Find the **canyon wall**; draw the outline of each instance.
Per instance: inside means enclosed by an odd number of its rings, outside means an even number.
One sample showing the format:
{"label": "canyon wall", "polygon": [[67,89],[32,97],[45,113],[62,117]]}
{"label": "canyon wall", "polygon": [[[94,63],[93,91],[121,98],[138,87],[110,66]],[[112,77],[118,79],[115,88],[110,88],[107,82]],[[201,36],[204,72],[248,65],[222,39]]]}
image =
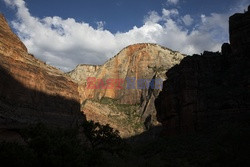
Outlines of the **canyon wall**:
{"label": "canyon wall", "polygon": [[0,15],[0,124],[1,128],[19,128],[24,125],[40,122],[43,122],[49,125],[56,126],[68,127],[83,119],[82,115],[80,112],[80,97],[78,91],[78,85],[62,72],[54,67],[50,66],[34,57],[33,55],[29,54],[26,47],[12,31],[3,15]]}
{"label": "canyon wall", "polygon": [[[156,111],[154,105],[154,101],[161,89],[162,81],[166,79],[165,72],[172,67],[180,62],[184,56],[178,52],[165,48],[155,44],[142,43],[129,46],[120,51],[118,54],[100,66],[89,66],[83,65],[79,66],[74,70],[67,74],[79,83],[79,91],[82,105],[81,109],[86,115],[87,119],[96,120],[103,124],[111,124],[118,128],[122,135],[123,136],[128,136],[137,133],[130,130],[130,133],[124,132],[123,128],[134,129],[130,126],[136,126],[141,123],[158,125],[156,118]],[[109,113],[110,109],[117,113],[121,112],[121,116],[118,114],[116,118],[113,116],[108,118],[100,113]],[[87,105],[89,100],[95,101],[91,103],[92,105],[99,103],[99,109],[95,110]],[[127,122],[129,114],[134,115],[135,120],[131,122]],[[138,133],[144,130],[143,126],[140,126]],[[92,77],[91,82],[87,82],[88,77]],[[101,112],[98,110],[105,110],[109,106],[108,110]],[[113,82],[107,85],[108,81]]]}
{"label": "canyon wall", "polygon": [[163,89],[155,101],[155,105],[157,110],[157,119],[164,125],[166,134],[181,133],[186,133],[192,131],[196,131],[214,125],[217,120],[217,124],[223,124],[223,120],[224,120],[230,117],[232,118],[249,113],[250,109],[250,58],[249,41],[247,38],[250,36],[249,31],[250,20],[249,19],[250,14],[249,11],[242,14],[237,14],[231,17],[229,21],[230,33],[230,40],[231,44],[222,44],[222,53],[205,52],[201,55],[196,55],[185,57],[180,64],[175,66],[166,73],[167,79],[163,85]]}

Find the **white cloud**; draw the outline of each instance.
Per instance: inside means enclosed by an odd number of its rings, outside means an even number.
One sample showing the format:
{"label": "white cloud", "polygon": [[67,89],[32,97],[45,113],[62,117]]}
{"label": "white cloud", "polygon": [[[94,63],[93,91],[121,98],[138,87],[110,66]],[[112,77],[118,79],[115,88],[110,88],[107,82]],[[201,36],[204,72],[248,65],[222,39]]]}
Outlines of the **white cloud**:
{"label": "white cloud", "polygon": [[[8,5],[17,8],[17,17],[18,19],[12,22],[13,28],[17,31],[18,35],[26,45],[30,53],[50,64],[60,68],[65,71],[71,70],[78,64],[101,64],[120,51],[120,50],[128,45],[136,43],[145,42],[157,43],[172,49],[177,50],[183,53],[188,54],[200,53],[206,50],[218,51],[222,43],[228,41],[228,16],[231,14],[220,14],[214,13],[208,16],[202,15],[199,21],[195,25],[193,30],[189,30],[185,25],[193,23],[191,16],[180,16],[180,15],[177,9],[163,9],[161,14],[154,11],[149,12],[147,16],[145,17],[143,26],[139,27],[134,26],[131,30],[121,33],[122,32],[112,33],[104,28],[105,22],[97,22],[97,28],[94,28],[87,23],[83,22],[76,22],[73,18],[63,19],[56,16],[52,17],[38,18],[31,15],[23,0],[4,0]],[[177,20],[182,20],[182,24]]]}
{"label": "white cloud", "polygon": [[204,23],[206,22],[206,17],[203,13],[201,16],[201,20],[203,24]]}
{"label": "white cloud", "polygon": [[161,19],[161,18],[157,12],[155,11],[151,11],[147,14],[149,15],[144,18],[144,23],[150,22],[151,23],[156,23],[160,21]]}
{"label": "white cloud", "polygon": [[173,9],[169,10],[165,9],[162,9],[162,13],[163,17],[167,18],[171,16],[178,15],[179,13],[177,9]]}
{"label": "white cloud", "polygon": [[180,1],[178,0],[168,0],[169,3],[174,4],[176,4]]}
{"label": "white cloud", "polygon": [[105,23],[106,25],[105,21],[100,21],[96,22],[97,25],[97,29],[99,30],[103,30],[104,28]]}
{"label": "white cloud", "polygon": [[190,15],[186,15],[182,17],[182,20],[186,26],[188,26],[192,25],[193,21],[194,21],[192,17]]}

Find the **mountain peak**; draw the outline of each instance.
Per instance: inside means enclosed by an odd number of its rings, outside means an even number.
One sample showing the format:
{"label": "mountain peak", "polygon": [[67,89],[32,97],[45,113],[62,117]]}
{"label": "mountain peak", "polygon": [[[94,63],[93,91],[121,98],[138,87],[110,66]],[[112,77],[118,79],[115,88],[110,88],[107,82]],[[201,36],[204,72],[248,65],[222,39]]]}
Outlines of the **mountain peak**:
{"label": "mountain peak", "polygon": [[[102,66],[86,65],[80,65],[74,70],[67,74],[74,79],[79,85],[78,89],[80,96],[82,106],[81,110],[86,114],[87,119],[96,121],[102,124],[109,124],[114,128],[120,131],[121,137],[127,137],[139,132],[143,132],[143,124],[146,119],[150,117],[152,124],[157,125],[155,108],[154,107],[154,100],[161,88],[159,83],[157,88],[141,88],[142,85],[138,85],[137,81],[149,82],[151,83],[164,80],[166,71],[175,65],[180,63],[184,56],[178,52],[173,51],[156,44],[148,43],[138,43],[126,47],[113,57],[107,61]],[[128,126],[127,121],[131,117],[123,114],[123,109],[126,110],[130,108],[132,113],[124,112],[128,114],[134,113],[135,115]],[[132,86],[134,88],[129,88],[128,79],[136,80]],[[113,113],[121,113],[119,114],[114,114],[112,119],[106,116]],[[90,85],[89,80],[93,81],[94,85]],[[109,103],[108,105],[102,103],[102,101]],[[104,87],[110,82],[110,86]],[[122,108],[125,104],[128,108]],[[138,103],[142,107],[138,108]],[[114,82],[111,85],[110,81]]]}
{"label": "mountain peak", "polygon": [[[4,46],[5,44],[5,49],[12,50],[17,50],[23,52],[27,52],[27,48],[26,47],[21,41],[18,36],[13,33],[8,23],[3,14],[0,13],[0,41]],[[7,47],[10,46],[12,47]]]}

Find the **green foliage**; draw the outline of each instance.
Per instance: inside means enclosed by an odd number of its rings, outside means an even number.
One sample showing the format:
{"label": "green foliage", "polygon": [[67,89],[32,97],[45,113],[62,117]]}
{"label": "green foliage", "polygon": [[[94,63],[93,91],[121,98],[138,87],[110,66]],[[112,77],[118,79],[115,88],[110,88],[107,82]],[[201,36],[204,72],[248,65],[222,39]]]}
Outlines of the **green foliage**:
{"label": "green foliage", "polygon": [[90,121],[88,122],[84,122],[83,125],[85,131],[84,131],[86,136],[89,140],[91,144],[93,149],[98,150],[102,150],[107,151],[113,154],[114,153],[120,153],[118,152],[125,148],[123,147],[125,144],[121,138],[120,139],[119,133],[117,130],[113,130],[109,125],[101,125],[101,124],[97,122]]}
{"label": "green foliage", "polygon": [[139,131],[144,128],[143,122],[141,120],[141,116],[140,116],[138,111],[139,105],[137,104],[133,105],[127,104],[115,104],[115,108],[119,111],[123,113],[127,116],[126,119],[122,120],[123,125],[126,126],[130,126],[132,127],[134,131]]}
{"label": "green foliage", "polygon": [[75,166],[80,166],[85,161],[84,156],[86,148],[82,145],[77,137],[77,129],[70,129],[66,130],[60,129],[51,129],[42,124],[38,124],[22,131],[22,135],[28,146],[35,154],[37,158],[39,163],[38,165],[45,166],[69,166],[72,164]]}
{"label": "green foliage", "polygon": [[102,104],[111,104],[116,103],[117,100],[111,98],[105,97],[101,98],[101,100],[99,102]]}
{"label": "green foliage", "polygon": [[158,136],[147,140],[144,134],[140,134],[128,143],[120,138],[117,131],[115,131],[107,125],[101,125],[92,121],[83,123],[84,133],[90,143],[89,147],[83,144],[79,138],[79,129],[55,129],[49,128],[41,124],[36,125],[22,131],[21,133],[26,143],[25,145],[14,143],[0,143],[0,158],[1,166],[24,166],[26,167],[33,166],[106,166],[112,167],[125,166],[142,167],[146,166],[151,167],[162,167],[166,166],[171,167],[177,167],[181,166],[188,167],[213,166],[250,166],[249,156],[250,144],[249,145],[250,134],[249,113],[248,115],[239,117],[237,122],[235,116],[231,119],[221,122],[217,125],[202,132],[188,135],[181,135],[169,137],[162,137]]}
{"label": "green foliage", "polygon": [[160,73],[166,71],[166,69],[162,66],[158,67],[155,66],[151,67],[147,67],[152,69],[154,73]]}
{"label": "green foliage", "polygon": [[[139,104],[121,104],[118,99],[114,99],[106,97],[101,98],[101,100],[92,100],[94,101],[101,104],[107,105],[111,108],[114,113],[117,113],[117,116],[115,115],[109,117],[113,117],[110,119],[117,121],[117,123],[121,126],[131,127],[135,132],[141,131],[144,127],[143,123],[141,120],[141,116],[140,116],[138,111],[139,107]],[[125,117],[120,116],[119,112],[120,113],[123,114]]]}
{"label": "green foliage", "polygon": [[0,158],[1,166],[26,166],[24,167],[33,166],[58,166],[62,167],[67,166],[104,166],[108,164],[107,157],[106,159],[105,154],[109,153],[117,155],[121,153],[123,148],[123,143],[117,132],[107,125],[103,126],[98,123],[90,122],[83,123],[84,133],[88,138],[92,146],[82,142],[85,138],[83,139],[79,138],[79,129],[61,129],[49,128],[42,124],[38,124],[35,126],[31,126],[28,128],[21,130],[20,134],[21,134],[26,144],[12,143],[0,143]]}

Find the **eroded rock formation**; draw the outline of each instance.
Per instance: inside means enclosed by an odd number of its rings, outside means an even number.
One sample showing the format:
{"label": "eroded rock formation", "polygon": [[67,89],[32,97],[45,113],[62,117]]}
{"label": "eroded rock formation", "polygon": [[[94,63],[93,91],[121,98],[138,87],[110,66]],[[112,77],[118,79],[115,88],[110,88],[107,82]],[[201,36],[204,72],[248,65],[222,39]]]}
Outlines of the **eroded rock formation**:
{"label": "eroded rock formation", "polygon": [[28,53],[26,48],[20,40],[11,30],[3,15],[0,15],[0,124],[1,128],[20,128],[20,126],[38,122],[43,122],[49,125],[56,126],[70,126],[76,123],[78,119],[82,120],[82,114],[80,114],[80,99],[78,91],[78,85],[62,72],[56,68],[52,67],[37,59],[32,55]]}
{"label": "eroded rock formation", "polygon": [[[87,119],[97,120],[104,124],[108,123],[116,126],[123,136],[129,136],[135,134],[136,132],[125,133],[121,128],[127,125],[127,129],[134,129],[129,127],[136,124],[139,122],[143,123],[147,118],[151,117],[150,123],[157,125],[154,101],[161,89],[161,80],[166,80],[165,73],[166,71],[175,65],[179,63],[184,56],[178,52],[173,51],[155,44],[142,43],[129,46],[125,48],[116,55],[101,66],[89,66],[83,65],[79,66],[74,70],[67,74],[79,83],[79,91],[81,98],[83,112],[86,114]],[[97,115],[99,115],[103,112],[94,114],[100,110],[105,110],[104,104],[99,106],[99,110],[95,110],[87,105],[86,101],[91,99],[97,101],[109,101],[111,106],[118,105],[119,107],[113,108],[114,112],[118,111],[122,112],[124,111],[121,105],[127,109],[130,107],[135,107],[136,112],[131,111],[131,113],[137,114],[136,121],[126,124],[121,123],[125,121],[120,120],[119,116],[105,119],[99,119]],[[103,88],[105,87],[100,87],[100,81],[101,79],[105,85],[108,79],[115,79],[113,87]],[[92,77],[97,80],[92,81],[97,88],[88,87],[87,78]],[[150,84],[155,83],[155,88],[151,89],[150,86],[144,86]],[[142,131],[144,127],[140,127],[138,131]],[[108,113],[110,109],[103,111]],[[128,120],[129,118],[124,117],[124,120]],[[93,107],[96,103],[92,103]],[[138,117],[141,119],[138,122]]]}

